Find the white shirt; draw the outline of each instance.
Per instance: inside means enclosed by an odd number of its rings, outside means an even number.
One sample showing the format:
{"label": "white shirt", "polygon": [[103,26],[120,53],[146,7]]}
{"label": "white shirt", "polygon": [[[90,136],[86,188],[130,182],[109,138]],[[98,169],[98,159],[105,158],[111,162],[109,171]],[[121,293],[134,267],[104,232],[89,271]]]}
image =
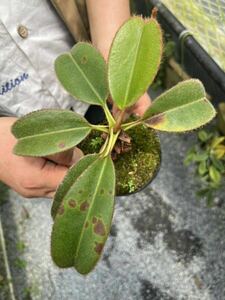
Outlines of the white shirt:
{"label": "white shirt", "polygon": [[[0,98],[0,115],[10,115],[21,116],[32,111],[44,108],[62,108],[69,109],[72,107],[76,112],[84,113],[87,107],[87,105],[80,102],[71,97],[62,87],[56,77],[54,70],[54,61],[58,55],[69,50],[73,45],[73,41],[70,35],[49,1],[45,0],[1,0],[0,3]],[[21,25],[27,30],[27,37],[24,37],[19,34],[18,30]]]}

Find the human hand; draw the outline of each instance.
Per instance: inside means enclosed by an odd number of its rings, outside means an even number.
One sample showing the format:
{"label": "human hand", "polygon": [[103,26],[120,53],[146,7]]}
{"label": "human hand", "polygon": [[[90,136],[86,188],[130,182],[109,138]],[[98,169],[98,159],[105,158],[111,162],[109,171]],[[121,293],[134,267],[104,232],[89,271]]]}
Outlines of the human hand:
{"label": "human hand", "polygon": [[130,113],[135,114],[139,116],[142,116],[147,109],[151,104],[151,99],[147,92],[145,92],[140,98],[128,111]]}
{"label": "human hand", "polygon": [[0,120],[0,142],[1,146],[0,151],[0,180],[9,186],[21,195],[27,198],[38,197],[45,197],[52,198],[54,195],[58,185],[60,184],[67,172],[70,165],[74,164],[82,156],[82,152],[78,148],[58,154],[49,156],[48,158],[39,158],[17,156],[13,154],[13,148],[16,143],[16,139],[11,133],[11,127],[17,119],[9,117],[2,117]]}
{"label": "human hand", "polygon": [[[130,115],[134,114],[138,116],[142,116],[147,109],[151,104],[151,99],[147,92],[145,92],[134,105],[127,109],[125,114],[124,116],[124,120],[126,120]],[[120,112],[120,111],[116,106],[114,102],[113,106],[112,111],[113,116],[116,118]],[[112,101],[110,98],[109,101],[112,105]]]}

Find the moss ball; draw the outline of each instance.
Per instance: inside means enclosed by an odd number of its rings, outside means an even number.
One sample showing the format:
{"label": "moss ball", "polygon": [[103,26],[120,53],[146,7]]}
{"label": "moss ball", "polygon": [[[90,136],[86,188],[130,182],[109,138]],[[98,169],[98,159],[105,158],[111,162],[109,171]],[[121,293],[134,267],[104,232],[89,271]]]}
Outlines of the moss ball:
{"label": "moss ball", "polygon": [[[124,195],[136,192],[146,186],[155,176],[160,165],[161,155],[160,144],[159,139],[156,133],[153,129],[148,128],[144,125],[139,125],[130,129],[126,132],[131,138],[131,149],[129,152],[118,154],[114,162],[116,173],[116,195]],[[105,141],[101,137],[101,132],[96,131],[92,131],[88,137],[78,146],[85,154],[98,153]]]}

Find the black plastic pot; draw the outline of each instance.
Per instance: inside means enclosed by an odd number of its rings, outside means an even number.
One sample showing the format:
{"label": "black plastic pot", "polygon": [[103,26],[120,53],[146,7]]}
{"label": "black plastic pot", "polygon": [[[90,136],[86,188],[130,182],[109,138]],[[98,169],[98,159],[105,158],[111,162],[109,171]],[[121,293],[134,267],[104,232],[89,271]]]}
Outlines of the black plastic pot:
{"label": "black plastic pot", "polygon": [[[103,123],[105,119],[105,115],[104,112],[100,106],[91,105],[85,114],[85,118],[92,124],[99,124]],[[132,194],[134,194],[141,191],[147,187],[154,179],[157,175],[159,171],[161,163],[161,149],[160,147],[159,149],[159,161],[154,171],[153,175],[150,176],[152,177],[139,188],[134,191],[126,193],[117,193],[117,196],[128,196]],[[155,132],[155,136],[156,138],[159,142],[159,148],[160,146],[160,143],[159,138],[157,134]]]}

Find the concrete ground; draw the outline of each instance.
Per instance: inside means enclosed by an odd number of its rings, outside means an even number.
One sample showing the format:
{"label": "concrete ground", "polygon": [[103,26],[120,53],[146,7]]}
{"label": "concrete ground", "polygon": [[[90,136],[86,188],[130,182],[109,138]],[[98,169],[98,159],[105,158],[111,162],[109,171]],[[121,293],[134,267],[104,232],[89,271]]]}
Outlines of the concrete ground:
{"label": "concrete ground", "polygon": [[[208,208],[203,201],[199,201],[195,195],[198,188],[193,169],[184,167],[183,162],[186,151],[195,141],[195,134],[176,135],[172,134],[160,134],[162,149],[162,163],[160,171],[156,179],[142,192],[126,197],[117,198],[111,233],[106,245],[102,258],[96,268],[91,274],[84,277],[80,275],[73,269],[59,269],[53,263],[50,257],[50,237],[52,222],[50,215],[51,200],[37,199],[30,200],[22,198],[12,191],[8,192],[7,201],[1,205],[1,216],[15,295],[15,299],[53,300],[185,300],[225,300],[225,204],[212,208]],[[10,296],[5,297],[0,294],[0,300],[8,300]],[[219,197],[225,199],[224,191]]]}

